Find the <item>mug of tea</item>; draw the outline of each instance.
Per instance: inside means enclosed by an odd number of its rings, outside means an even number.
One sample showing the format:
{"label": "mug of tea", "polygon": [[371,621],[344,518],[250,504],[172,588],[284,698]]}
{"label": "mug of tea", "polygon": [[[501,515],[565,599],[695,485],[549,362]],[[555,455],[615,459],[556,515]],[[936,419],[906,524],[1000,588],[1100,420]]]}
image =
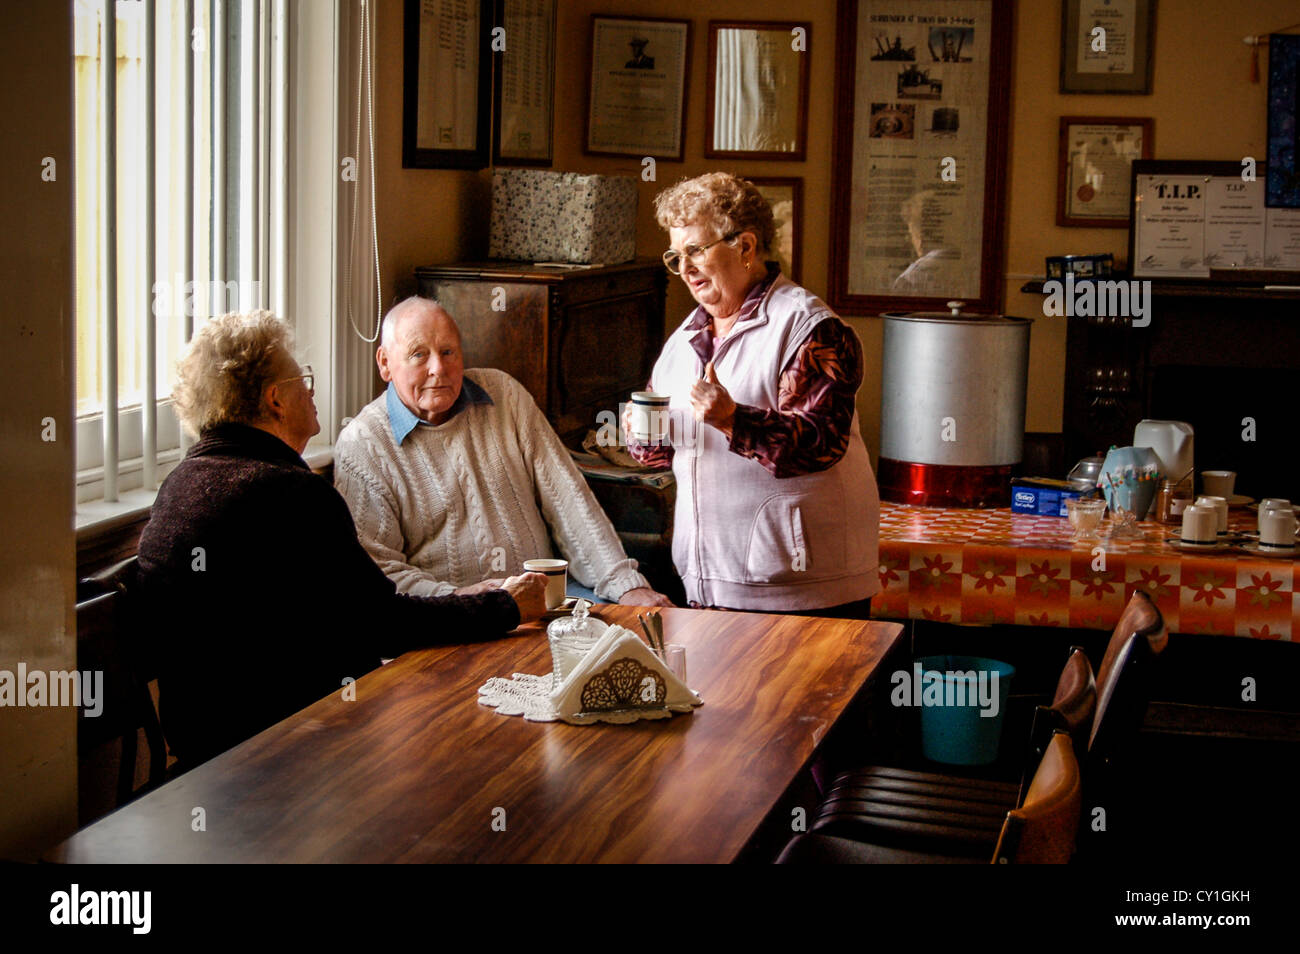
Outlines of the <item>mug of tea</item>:
{"label": "mug of tea", "polygon": [[546,576],[545,600],[547,609],[554,609],[563,604],[566,598],[567,580],[567,561],[558,559],[533,559],[524,561],[523,567],[526,572],[533,572],[540,573]]}

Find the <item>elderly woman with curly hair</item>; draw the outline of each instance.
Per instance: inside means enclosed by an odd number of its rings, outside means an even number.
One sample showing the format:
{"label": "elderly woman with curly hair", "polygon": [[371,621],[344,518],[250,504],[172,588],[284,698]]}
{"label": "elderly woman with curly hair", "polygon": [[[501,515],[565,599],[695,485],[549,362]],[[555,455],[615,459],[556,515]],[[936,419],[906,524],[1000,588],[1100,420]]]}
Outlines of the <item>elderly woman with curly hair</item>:
{"label": "elderly woman with curly hair", "polygon": [[293,360],[289,327],[268,312],[217,317],[201,326],[179,366],[174,398],[181,423],[199,439],[162,484],[140,542],[136,591],[159,657],[161,721],[170,746],[185,769],[213,756],[374,669],[382,659],[421,646],[502,635],[544,611],[544,576],[530,574],[506,580],[502,588],[474,596],[420,597],[401,595],[361,546],[347,505],[327,480],[311,472],[300,455],[319,427],[313,396],[313,374]]}
{"label": "elderly woman with curly hair", "polygon": [[863,377],[862,347],[855,334],[819,299],[781,274],[775,263],[764,262],[775,233],[771,208],[752,183],[725,173],[711,173],[677,183],[656,196],[657,221],[668,231],[670,247],[663,257],[669,272],[679,275],[698,305],[667,341],[653,369],[649,390],[669,395],[670,437],[658,446],[629,438],[630,451],[644,464],[672,466],[678,486],[672,555],[691,605],[866,619],[872,596],[879,591],[877,564],[879,498],[857,419],[854,399]]}

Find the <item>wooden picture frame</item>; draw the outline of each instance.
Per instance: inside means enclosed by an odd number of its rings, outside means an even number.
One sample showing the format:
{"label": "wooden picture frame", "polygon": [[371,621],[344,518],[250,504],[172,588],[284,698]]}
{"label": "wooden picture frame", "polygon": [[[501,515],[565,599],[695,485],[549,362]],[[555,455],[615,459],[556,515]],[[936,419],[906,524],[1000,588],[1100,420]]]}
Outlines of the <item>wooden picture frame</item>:
{"label": "wooden picture frame", "polygon": [[[1060,92],[1078,94],[1150,94],[1152,85],[1156,0],[1062,0],[1061,25]],[[1105,51],[1095,50],[1094,26],[1111,24],[1107,30]]]}
{"label": "wooden picture frame", "polygon": [[1057,202],[1056,225],[1067,227],[1127,227],[1131,211],[1131,162],[1151,158],[1153,150],[1153,119],[1144,117],[1098,117],[1062,116],[1059,121]]}
{"label": "wooden picture frame", "polygon": [[[797,284],[802,283],[803,199],[803,177],[747,177],[759,190],[772,208],[778,231],[771,250],[772,257],[780,263],[783,274]],[[789,203],[789,213],[784,212],[783,203]]]}
{"label": "wooden picture frame", "polygon": [[558,0],[495,0],[495,24],[504,27],[505,50],[493,56],[493,110],[492,165],[548,167],[553,163],[554,135],[554,88],[557,10]]}
{"label": "wooden picture frame", "polygon": [[686,114],[691,46],[691,23],[687,20],[593,14],[591,18],[590,73],[584,142],[584,154],[661,158],[680,162],[685,154]]}
{"label": "wooden picture frame", "polygon": [[[462,30],[442,24],[420,0],[405,0],[402,163],[404,168],[444,168],[481,169],[488,165],[490,132],[492,0],[481,0],[471,6],[477,9],[477,23]],[[439,36],[465,34],[465,40],[459,47],[439,52],[437,46]]]}
{"label": "wooden picture frame", "polygon": [[708,127],[704,153],[706,158],[802,161],[806,158],[811,23],[792,21],[709,21],[707,84]]}
{"label": "wooden picture frame", "polygon": [[837,11],[836,87],[828,303],[846,315],[875,315],[888,310],[945,310],[948,300],[961,299],[969,312],[1001,310],[1003,283],[1007,118],[1009,114],[1011,3],[1006,0],[839,0]]}

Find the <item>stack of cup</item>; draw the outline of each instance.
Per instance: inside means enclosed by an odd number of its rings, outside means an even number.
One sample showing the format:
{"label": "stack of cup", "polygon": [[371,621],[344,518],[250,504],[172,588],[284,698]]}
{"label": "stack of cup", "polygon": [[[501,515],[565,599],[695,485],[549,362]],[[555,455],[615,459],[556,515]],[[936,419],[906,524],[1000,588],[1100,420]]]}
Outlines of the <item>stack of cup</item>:
{"label": "stack of cup", "polygon": [[1294,552],[1296,548],[1296,537],[1297,521],[1295,513],[1289,501],[1278,498],[1267,498],[1260,504],[1258,525],[1260,549],[1282,553]]}
{"label": "stack of cup", "polygon": [[1196,501],[1196,506],[1204,507],[1216,512],[1216,534],[1221,535],[1226,535],[1228,530],[1228,503],[1224,497],[1216,496],[1201,496]]}
{"label": "stack of cup", "polygon": [[1217,543],[1218,514],[1213,506],[1204,506],[1199,502],[1185,508],[1182,515],[1181,541],[1184,545],[1212,547]]}

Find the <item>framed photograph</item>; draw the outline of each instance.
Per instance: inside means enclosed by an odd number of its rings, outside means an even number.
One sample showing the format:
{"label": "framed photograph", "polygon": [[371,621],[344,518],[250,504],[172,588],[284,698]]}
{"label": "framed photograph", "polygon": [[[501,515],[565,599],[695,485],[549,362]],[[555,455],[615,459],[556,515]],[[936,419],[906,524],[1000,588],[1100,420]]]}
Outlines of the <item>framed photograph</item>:
{"label": "framed photograph", "polygon": [[771,251],[772,256],[780,265],[782,273],[796,283],[801,283],[801,270],[803,183],[802,177],[748,177],[768,202],[772,210],[776,226],[776,234]]}
{"label": "framed photograph", "polygon": [[1132,277],[1167,280],[1258,281],[1293,283],[1300,268],[1300,209],[1266,207],[1264,164],[1247,171],[1239,161],[1139,160],[1132,164],[1132,210],[1129,238],[1129,260]]}
{"label": "framed photograph", "polygon": [[1001,306],[1010,30],[1010,0],[840,0],[837,13],[836,92],[832,190],[829,304],[844,314],[873,315],[888,310],[946,310],[946,301],[960,299],[970,311],[998,311]]}
{"label": "framed photograph", "polygon": [[553,160],[553,122],[557,0],[496,0],[496,24],[503,27],[505,48],[493,55],[494,98],[493,165],[550,166]]}
{"label": "framed photograph", "polygon": [[1062,23],[1060,89],[1061,93],[1150,94],[1153,60],[1155,0],[1062,0]]}
{"label": "framed photograph", "polygon": [[489,44],[492,15],[492,0],[467,0],[455,4],[405,0],[403,135],[403,167],[480,169],[488,165],[491,73]]}
{"label": "framed photograph", "polygon": [[1126,227],[1131,213],[1131,163],[1138,159],[1150,159],[1153,149],[1153,120],[1149,118],[1125,117],[1061,117],[1059,131],[1059,162],[1056,224],[1060,226],[1103,227]]}
{"label": "framed photograph", "polygon": [[690,22],[681,20],[592,15],[592,51],[585,153],[594,154],[663,158],[680,161],[684,154],[685,110],[690,48]]}
{"label": "framed photograph", "polygon": [[713,158],[804,161],[806,153],[811,24],[806,22],[730,22],[710,21],[707,84],[709,123],[704,155]]}

